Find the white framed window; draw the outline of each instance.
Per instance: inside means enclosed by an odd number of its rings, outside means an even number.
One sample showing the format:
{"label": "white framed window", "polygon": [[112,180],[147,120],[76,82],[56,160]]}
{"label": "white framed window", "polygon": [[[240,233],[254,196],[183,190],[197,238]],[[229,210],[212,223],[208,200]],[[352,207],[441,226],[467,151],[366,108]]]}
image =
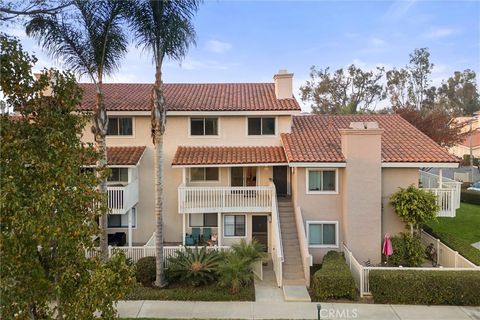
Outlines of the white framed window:
{"label": "white framed window", "polygon": [[219,168],[217,167],[200,167],[196,168],[190,168],[190,181],[194,182],[209,181],[219,181]]}
{"label": "white framed window", "polygon": [[107,180],[110,182],[128,182],[128,168],[110,168],[111,173]]}
{"label": "white framed window", "polygon": [[272,136],[276,135],[276,117],[247,117],[247,132],[248,136],[262,136],[266,135],[268,136]]}
{"label": "white framed window", "polygon": [[307,194],[338,194],[338,169],[306,169],[306,190]]}
{"label": "white framed window", "polygon": [[224,225],[223,232],[225,237],[245,237],[246,235],[246,215],[224,215],[223,220],[223,227]]}
{"label": "white framed window", "polygon": [[204,213],[202,214],[189,214],[189,226],[192,227],[218,227],[218,214],[216,213]]}
{"label": "white framed window", "polygon": [[108,117],[108,124],[107,135],[112,136],[133,136],[133,118],[131,117]]}
{"label": "white framed window", "polygon": [[314,248],[339,248],[338,227],[338,221],[307,221],[307,236],[309,247]]}
{"label": "white framed window", "polygon": [[[108,228],[128,228],[128,213],[120,215],[121,214],[111,214],[107,215],[108,221]],[[134,207],[130,210],[132,210],[132,228],[136,228],[137,218],[136,211],[136,207]]]}
{"label": "white framed window", "polygon": [[218,125],[219,119],[211,117],[190,117],[190,136],[218,136],[218,132],[219,130]]}

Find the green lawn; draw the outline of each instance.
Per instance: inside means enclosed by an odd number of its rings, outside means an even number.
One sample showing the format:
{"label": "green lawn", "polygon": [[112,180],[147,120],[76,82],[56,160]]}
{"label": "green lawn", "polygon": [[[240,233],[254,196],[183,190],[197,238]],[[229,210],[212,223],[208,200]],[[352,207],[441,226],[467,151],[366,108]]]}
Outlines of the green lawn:
{"label": "green lawn", "polygon": [[229,288],[222,288],[215,284],[197,287],[177,285],[163,289],[148,287],[144,287],[140,286],[134,289],[126,298],[126,300],[166,300],[189,301],[255,301],[255,292],[253,282],[247,286],[243,286],[238,294],[231,294]]}
{"label": "green lawn", "polygon": [[480,205],[461,203],[461,207],[457,211],[455,218],[438,218],[438,222],[431,222],[427,224],[426,232],[431,229],[430,233],[439,238],[443,242],[477,265],[480,265],[480,251],[471,246],[471,244],[480,241]]}

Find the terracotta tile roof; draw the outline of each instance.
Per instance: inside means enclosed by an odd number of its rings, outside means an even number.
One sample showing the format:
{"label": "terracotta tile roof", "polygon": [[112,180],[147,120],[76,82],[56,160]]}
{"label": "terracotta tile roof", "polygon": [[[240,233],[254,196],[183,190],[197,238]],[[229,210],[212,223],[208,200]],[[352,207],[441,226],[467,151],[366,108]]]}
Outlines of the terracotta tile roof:
{"label": "terracotta tile roof", "polygon": [[[107,157],[108,165],[111,166],[120,165],[124,166],[131,165],[137,165],[141,158],[146,148],[145,146],[128,146],[124,147],[107,147]],[[90,161],[89,165],[94,165],[94,163]]]}
{"label": "terracotta tile roof", "polygon": [[345,159],[341,151],[341,139],[339,129],[348,129],[351,122],[359,122],[374,121],[378,122],[380,128],[384,130],[382,137],[382,161],[387,162],[458,162],[457,159],[401,117],[397,115],[307,115],[293,117],[292,132],[281,135],[287,157],[290,162],[344,162]]}
{"label": "terracotta tile roof", "polygon": [[245,147],[189,147],[181,146],[178,147],[171,165],[213,165],[236,164],[251,164],[274,163],[287,163],[283,148],[279,146]]}
{"label": "terracotta tile roof", "polygon": [[[295,98],[287,99],[276,99],[274,87],[274,83],[232,83],[182,84],[164,84],[164,91],[168,111],[300,111],[300,107]],[[108,111],[151,111],[151,95],[153,84],[125,83],[103,84],[104,94],[104,100]],[[81,83],[80,85],[84,90],[83,102],[78,108],[82,111],[88,111],[93,109],[95,105],[95,88],[94,84]]]}

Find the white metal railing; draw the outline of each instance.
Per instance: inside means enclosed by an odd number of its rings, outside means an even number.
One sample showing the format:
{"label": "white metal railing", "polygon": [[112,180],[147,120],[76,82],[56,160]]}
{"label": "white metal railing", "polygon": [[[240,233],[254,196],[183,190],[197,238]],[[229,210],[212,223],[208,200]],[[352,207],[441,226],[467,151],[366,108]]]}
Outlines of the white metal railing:
{"label": "white metal railing", "polygon": [[307,237],[306,238],[305,225],[303,219],[302,213],[300,207],[296,207],[295,210],[296,228],[299,241],[300,251],[306,284],[307,287],[310,287],[310,268],[313,264],[313,256],[309,253]]}
{"label": "white metal railing", "polygon": [[138,202],[139,196],[139,187],[138,178],[124,186],[107,186],[108,200],[109,214],[124,214],[130,209]]}
{"label": "white metal railing", "polygon": [[271,183],[272,193],[272,201],[271,205],[272,219],[272,224],[271,222],[273,237],[273,244],[271,252],[272,261],[278,287],[281,287],[283,283],[283,263],[284,261],[282,240],[280,223],[278,206],[275,187],[273,183]]}
{"label": "white metal railing", "polygon": [[[453,267],[413,267],[383,267],[373,266],[369,267],[361,265],[355,258],[352,253],[343,242],[342,247],[346,262],[349,267],[361,296],[370,295],[369,276],[371,270],[386,270],[394,272],[405,270],[430,271],[442,272],[443,271],[480,271],[480,267],[478,267],[448,247],[443,245],[449,250],[455,253],[457,264]],[[445,254],[440,251],[437,251],[438,256]],[[436,239],[432,237],[432,239],[438,240]],[[459,262],[463,260],[463,262]]]}
{"label": "white metal railing", "polygon": [[[152,256],[156,256],[156,248],[153,246],[122,247],[116,247],[108,246],[108,256],[110,257],[116,252],[123,252],[126,256],[128,258],[135,262],[144,257]],[[163,250],[164,254],[164,263],[165,267],[169,267],[169,258],[174,257],[178,251],[185,251],[186,247],[182,246],[164,246]],[[206,246],[206,251],[225,251],[230,250],[230,246]],[[86,253],[87,258],[99,255],[99,248],[95,248],[88,251]],[[193,249],[196,247],[188,247]]]}
{"label": "white metal railing", "polygon": [[192,187],[182,184],[178,189],[178,207],[179,213],[193,213],[216,212],[270,212],[272,207],[272,186],[238,187]]}
{"label": "white metal railing", "polygon": [[441,217],[455,217],[456,213],[456,209],[460,208],[461,186],[461,182],[460,182],[444,177],[440,181],[440,176],[424,171],[420,170],[419,182],[421,188],[428,190],[435,194],[437,197],[438,204],[440,208],[438,216]]}

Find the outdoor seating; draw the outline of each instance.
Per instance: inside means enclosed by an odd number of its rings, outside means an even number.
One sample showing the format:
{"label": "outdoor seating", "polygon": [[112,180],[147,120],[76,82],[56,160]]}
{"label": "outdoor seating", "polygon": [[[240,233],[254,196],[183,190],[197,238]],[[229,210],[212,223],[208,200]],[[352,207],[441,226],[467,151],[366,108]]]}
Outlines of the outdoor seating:
{"label": "outdoor seating", "polygon": [[188,246],[193,246],[194,244],[194,240],[191,234],[186,234],[185,237],[185,245]]}
{"label": "outdoor seating", "polygon": [[205,228],[203,228],[203,240],[206,241],[210,240],[212,235],[212,231],[211,228],[207,227]]}
{"label": "outdoor seating", "polygon": [[199,244],[198,243],[200,240],[200,228],[192,228],[192,230],[191,235],[195,244]]}

